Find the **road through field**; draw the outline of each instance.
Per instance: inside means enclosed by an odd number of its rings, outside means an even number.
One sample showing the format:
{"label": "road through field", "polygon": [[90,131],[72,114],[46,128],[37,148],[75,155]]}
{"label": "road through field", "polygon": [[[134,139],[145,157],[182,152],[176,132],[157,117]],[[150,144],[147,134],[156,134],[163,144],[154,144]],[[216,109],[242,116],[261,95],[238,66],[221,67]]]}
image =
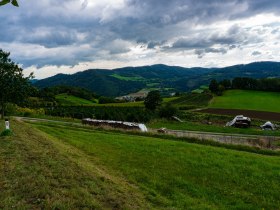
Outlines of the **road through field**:
{"label": "road through field", "polygon": [[[240,134],[230,133],[204,132],[198,131],[175,130],[172,130],[168,129],[164,132],[169,135],[173,135],[179,137],[193,138],[204,141],[204,140],[208,140],[226,144],[244,145],[257,147],[270,148],[276,149],[273,142],[280,142],[280,137],[278,136],[253,135]],[[78,126],[82,126],[82,124],[80,123],[67,122],[54,120],[42,119],[36,118],[20,117],[16,117],[17,120],[20,120],[32,122],[48,122],[62,124],[74,125]],[[157,133],[157,129],[149,129],[149,131],[153,133]]]}

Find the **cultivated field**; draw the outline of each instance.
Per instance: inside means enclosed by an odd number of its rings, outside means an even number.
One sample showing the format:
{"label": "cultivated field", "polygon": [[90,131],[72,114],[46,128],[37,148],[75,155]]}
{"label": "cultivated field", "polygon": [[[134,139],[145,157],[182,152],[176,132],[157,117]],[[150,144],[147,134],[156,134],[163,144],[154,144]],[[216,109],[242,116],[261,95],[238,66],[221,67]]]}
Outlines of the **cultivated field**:
{"label": "cultivated field", "polygon": [[268,112],[280,112],[280,93],[272,92],[253,91],[239,90],[230,90],[224,92],[223,96],[219,96],[215,97],[214,98],[208,108],[236,109],[247,110],[267,111]]}
{"label": "cultivated field", "polygon": [[15,136],[6,138],[0,137],[0,185],[1,189],[0,200],[0,208],[9,209],[13,208],[22,209],[54,208],[63,209],[91,208],[102,209],[276,209],[280,206],[279,185],[280,156],[263,155],[233,150],[152,137],[105,131],[92,130],[84,128],[61,125],[54,125],[50,123],[38,123],[28,124],[12,121]]}
{"label": "cultivated field", "polygon": [[92,101],[81,98],[71,95],[69,95],[65,93],[57,95],[56,95],[55,99],[59,102],[58,103],[64,106],[71,106],[88,105],[93,105],[97,102],[96,101]]}

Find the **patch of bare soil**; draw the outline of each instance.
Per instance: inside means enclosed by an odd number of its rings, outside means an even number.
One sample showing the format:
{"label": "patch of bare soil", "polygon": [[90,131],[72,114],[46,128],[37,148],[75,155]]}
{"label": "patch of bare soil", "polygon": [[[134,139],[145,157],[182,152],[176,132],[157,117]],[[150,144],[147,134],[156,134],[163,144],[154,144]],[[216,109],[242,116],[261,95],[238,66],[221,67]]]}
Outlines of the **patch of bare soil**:
{"label": "patch of bare soil", "polygon": [[276,121],[280,121],[280,113],[268,112],[261,111],[247,110],[228,109],[221,109],[210,108],[206,109],[197,111],[201,113],[206,113],[223,115],[227,115],[231,116],[242,115],[252,118],[254,118],[264,120]]}

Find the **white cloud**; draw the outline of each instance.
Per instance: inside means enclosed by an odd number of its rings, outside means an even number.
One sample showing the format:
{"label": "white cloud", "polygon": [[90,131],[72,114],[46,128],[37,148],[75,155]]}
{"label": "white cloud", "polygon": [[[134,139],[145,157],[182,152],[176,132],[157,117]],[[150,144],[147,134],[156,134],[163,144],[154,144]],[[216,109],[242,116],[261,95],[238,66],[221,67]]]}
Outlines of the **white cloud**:
{"label": "white cloud", "polygon": [[159,63],[189,67],[194,66],[224,66],[263,60],[279,60],[280,19],[279,12],[276,8],[280,5],[279,1],[245,0],[222,1],[218,0],[207,1],[201,0],[192,1],[186,0],[86,0],[43,0],[39,1],[31,0],[22,2],[19,8],[9,7],[10,6],[0,8],[0,17],[3,21],[0,32],[0,48],[11,53],[12,58],[23,65],[27,72],[34,71],[37,77],[41,78],[61,73],[72,73],[92,68],[114,68],[128,66],[148,65]]}

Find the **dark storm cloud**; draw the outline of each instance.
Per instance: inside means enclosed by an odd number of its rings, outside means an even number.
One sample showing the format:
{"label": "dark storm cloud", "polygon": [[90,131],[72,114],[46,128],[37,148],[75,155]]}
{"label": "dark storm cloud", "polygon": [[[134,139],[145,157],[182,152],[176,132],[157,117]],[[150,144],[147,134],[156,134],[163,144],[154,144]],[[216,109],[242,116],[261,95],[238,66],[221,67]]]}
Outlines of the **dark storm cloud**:
{"label": "dark storm cloud", "polygon": [[226,54],[228,50],[224,48],[208,48],[204,49],[201,49],[195,50],[195,54],[199,57],[197,58],[202,58],[208,53],[215,53]]}
{"label": "dark storm cloud", "polygon": [[[208,53],[216,53],[223,54],[242,45],[256,43],[262,40],[262,34],[266,33],[266,29],[259,29],[258,33],[259,37],[249,30],[236,25],[225,31],[196,31],[195,26],[208,26],[218,21],[243,19],[258,14],[274,13],[279,15],[280,1],[274,0],[161,0],[125,0],[117,5],[116,0],[86,0],[82,1],[76,0],[31,0],[27,1],[21,0],[19,9],[8,6],[0,8],[1,27],[0,34],[0,43],[16,43],[29,46],[37,45],[44,49],[44,54],[31,59],[26,56],[19,56],[17,60],[26,66],[33,65],[72,65],[84,61],[90,61],[101,56],[113,56],[130,52],[130,45],[135,44],[145,45],[147,49],[160,49],[164,51],[178,51],[185,50],[194,51],[196,55],[202,56]],[[53,48],[67,50],[68,46],[71,50],[61,57],[51,51],[46,51],[45,48]],[[277,34],[279,29],[275,29],[271,34]],[[81,49],[80,45],[89,45]],[[22,51],[27,50],[23,46]],[[93,4],[98,6],[90,6]]]}
{"label": "dark storm cloud", "polygon": [[262,53],[258,51],[254,51],[252,54],[252,56],[257,56],[262,54]]}

